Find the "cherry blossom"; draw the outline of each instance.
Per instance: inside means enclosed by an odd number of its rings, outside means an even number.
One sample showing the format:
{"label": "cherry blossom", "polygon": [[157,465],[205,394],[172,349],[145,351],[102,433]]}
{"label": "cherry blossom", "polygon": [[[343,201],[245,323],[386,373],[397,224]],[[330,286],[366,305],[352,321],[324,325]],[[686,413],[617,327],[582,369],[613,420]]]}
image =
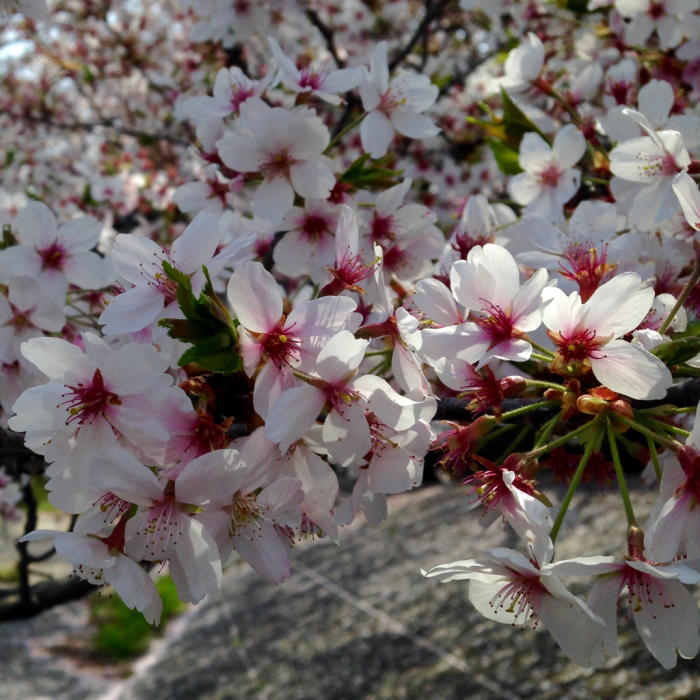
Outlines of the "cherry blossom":
{"label": "cherry blossom", "polygon": [[378,43],[372,53],[369,70],[360,84],[360,92],[363,106],[367,113],[361,125],[361,133],[363,148],[374,158],[380,158],[386,154],[395,131],[409,138],[422,139],[434,136],[440,132],[430,118],[423,114],[436,100],[438,93],[438,87],[432,84],[427,76],[402,71],[391,80],[387,60],[388,44],[383,41]]}

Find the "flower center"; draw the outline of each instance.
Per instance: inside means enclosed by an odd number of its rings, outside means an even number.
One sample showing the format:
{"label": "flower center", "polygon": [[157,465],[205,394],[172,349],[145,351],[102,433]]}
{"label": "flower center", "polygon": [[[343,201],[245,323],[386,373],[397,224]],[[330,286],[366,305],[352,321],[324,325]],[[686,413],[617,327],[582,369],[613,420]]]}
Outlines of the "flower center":
{"label": "flower center", "polygon": [[594,247],[589,247],[585,245],[575,245],[569,248],[564,254],[567,263],[560,263],[560,272],[562,276],[576,282],[579,287],[581,299],[585,303],[597,288],[605,275],[616,267],[616,264],[607,264],[607,243],[600,252]]}
{"label": "flower center", "polygon": [[596,331],[584,328],[576,330],[570,336],[565,336],[548,330],[548,335],[559,347],[559,354],[566,364],[571,365],[579,365],[590,359],[602,359],[606,355],[599,350],[599,347],[608,341],[601,338],[596,339]]}
{"label": "flower center", "polygon": [[501,342],[514,336],[514,329],[513,322],[510,316],[510,312],[503,309],[501,307],[482,299],[483,304],[483,310],[491,315],[475,317],[475,321],[488,335],[491,341],[490,350]]}
{"label": "flower center", "polygon": [[496,609],[500,608],[513,615],[513,625],[525,624],[534,617],[533,628],[537,626],[536,611],[540,597],[547,591],[537,577],[529,577],[511,570],[512,577],[507,580],[505,584],[493,597],[489,602],[490,607]]}
{"label": "flower center", "polygon": [[285,328],[284,323],[286,319],[282,317],[273,330],[268,333],[264,338],[263,343],[264,352],[279,369],[286,365],[291,366],[299,362],[301,358],[300,349],[301,345],[301,341],[293,335],[294,324]]}
{"label": "flower center", "polygon": [[61,270],[65,261],[66,254],[64,249],[56,240],[46,248],[37,251],[41,259],[41,270]]}
{"label": "flower center", "polygon": [[301,228],[300,232],[305,239],[312,242],[317,241],[325,234],[330,234],[331,231],[328,220],[320,214],[308,214],[303,219],[301,223]]}
{"label": "flower center", "polygon": [[554,188],[558,185],[560,178],[563,173],[556,165],[552,164],[538,173],[538,181],[542,186]]}
{"label": "flower center", "polygon": [[268,160],[262,163],[261,167],[261,171],[265,177],[273,178],[280,177],[284,177],[289,178],[290,168],[296,161],[289,153],[286,148],[282,148],[277,152],[271,155]]}
{"label": "flower center", "polygon": [[303,88],[309,88],[312,90],[320,90],[325,80],[326,76],[322,71],[318,71],[318,72],[308,68],[305,68],[300,71],[300,77],[298,81],[298,85]]}
{"label": "flower center", "polygon": [[72,390],[61,395],[65,400],[58,406],[66,406],[69,414],[66,425],[77,421],[79,425],[90,424],[99,416],[103,416],[104,412],[111,406],[120,405],[121,401],[118,396],[106,388],[100,370],[96,369],[90,383],[78,382],[77,386],[66,385],[66,388]]}

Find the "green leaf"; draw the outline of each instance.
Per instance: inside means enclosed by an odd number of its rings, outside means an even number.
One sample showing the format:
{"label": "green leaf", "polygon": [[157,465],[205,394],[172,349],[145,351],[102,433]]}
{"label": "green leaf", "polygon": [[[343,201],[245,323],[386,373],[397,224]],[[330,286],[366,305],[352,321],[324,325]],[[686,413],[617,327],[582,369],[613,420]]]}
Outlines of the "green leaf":
{"label": "green leaf", "polygon": [[238,336],[234,323],[223,305],[216,295],[207,268],[203,268],[206,280],[205,286],[198,298],[193,295],[190,278],[167,261],[163,261],[163,269],[166,276],[177,285],[176,298],[185,319],[161,319],[160,325],[167,328],[169,336],[192,345],[179,359],[179,366],[196,363],[205,369],[214,372],[231,373],[239,371],[243,364],[237,351]]}
{"label": "green leaf", "polygon": [[504,88],[501,88],[501,95],[503,107],[503,121],[509,142],[514,148],[518,148],[523,135],[528,132],[536,132],[546,141],[548,140],[542,132],[513,101]]}
{"label": "green leaf", "polygon": [[652,353],[660,359],[666,364],[671,366],[682,364],[700,353],[700,337],[694,336],[688,336],[669,341],[659,345],[652,349]]}
{"label": "green leaf", "polygon": [[357,189],[374,189],[378,188],[383,189],[397,184],[397,178],[401,175],[402,171],[398,171],[385,167],[392,160],[392,156],[388,155],[371,162],[367,165],[370,160],[369,154],[365,153],[355,160],[344,173],[340,175],[339,180],[352,186]]}
{"label": "green leaf", "polygon": [[486,139],[493,153],[500,170],[507,175],[514,175],[523,171],[519,163],[519,152],[504,142],[493,139]]}

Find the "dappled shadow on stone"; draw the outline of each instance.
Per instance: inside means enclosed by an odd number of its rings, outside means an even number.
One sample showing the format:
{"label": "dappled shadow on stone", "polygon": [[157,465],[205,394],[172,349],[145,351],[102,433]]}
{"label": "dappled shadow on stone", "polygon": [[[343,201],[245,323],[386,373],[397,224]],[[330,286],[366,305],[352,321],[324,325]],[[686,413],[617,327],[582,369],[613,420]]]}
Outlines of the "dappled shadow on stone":
{"label": "dappled shadow on stone", "polygon": [[[443,584],[421,577],[419,568],[476,555],[488,548],[514,545],[511,535],[496,524],[484,529],[475,514],[468,514],[460,491],[443,487],[432,487],[396,500],[387,523],[378,528],[360,526],[350,532],[341,547],[322,540],[297,551],[292,576],[281,586],[268,585],[239,561],[226,573],[222,595],[196,611],[186,629],[147,674],[132,685],[128,698],[254,698],[292,700],[350,698],[543,698],[681,698],[700,694],[698,661],[680,661],[676,669],[663,671],[640,643],[632,624],[621,623],[621,656],[595,672],[571,664],[546,632],[502,626],[479,617],[466,598],[466,583]],[[559,558],[579,553],[583,536],[591,553],[617,550],[619,543],[609,541],[609,532],[622,532],[616,518],[624,518],[614,493],[602,494],[591,491],[580,495],[578,517],[570,519],[557,545]]]}

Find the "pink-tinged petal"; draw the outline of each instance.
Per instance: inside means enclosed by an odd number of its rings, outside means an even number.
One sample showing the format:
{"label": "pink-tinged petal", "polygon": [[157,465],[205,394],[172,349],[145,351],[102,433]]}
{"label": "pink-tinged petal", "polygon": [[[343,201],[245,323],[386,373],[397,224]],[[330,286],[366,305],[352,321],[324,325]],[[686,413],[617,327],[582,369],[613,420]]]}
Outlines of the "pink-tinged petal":
{"label": "pink-tinged petal", "polygon": [[368,469],[369,479],[369,486],[373,492],[385,494],[393,494],[405,492],[419,485],[422,478],[422,472],[417,473],[415,460],[406,452],[400,449],[390,449],[379,455],[375,455],[371,461]]}
{"label": "pink-tinged petal", "polygon": [[377,197],[375,210],[381,216],[396,216],[398,211],[403,212],[402,204],[412,185],[412,178],[407,178],[398,184],[380,193]]}
{"label": "pink-tinged petal", "polygon": [[170,574],[177,589],[180,599],[184,602],[198,603],[206,595],[214,596],[221,586],[222,574],[220,553],[217,544],[201,522],[192,518],[186,518],[187,525],[172,552],[169,562]]}
{"label": "pink-tinged petal", "polygon": [[288,577],[290,573],[290,568],[288,558],[288,547],[284,544],[271,524],[264,521],[255,521],[239,531],[231,539],[233,546],[238,552],[261,576],[274,583],[279,583]]}
{"label": "pink-tinged petal", "polygon": [[99,540],[93,537],[80,535],[73,533],[60,533],[55,536],[54,545],[57,552],[77,567],[81,565],[97,569],[109,568],[115,565],[115,557],[109,553],[107,546]]}
{"label": "pink-tinged petal", "polygon": [[370,59],[370,73],[372,80],[377,86],[380,92],[386,92],[389,82],[388,53],[388,45],[386,41],[381,41],[376,44]]}
{"label": "pink-tinged petal", "polygon": [[270,411],[265,427],[265,431],[269,440],[278,443],[282,452],[286,452],[293,442],[301,438],[314,424],[326,402],[326,397],[324,392],[310,385],[304,385],[283,392]]}
{"label": "pink-tinged petal", "polygon": [[573,167],[581,158],[585,152],[586,145],[586,141],[581,131],[572,124],[568,124],[558,131],[555,137],[552,149],[553,153],[560,168],[567,169]]}
{"label": "pink-tinged petal", "polygon": [[673,181],[673,190],[680,204],[684,215],[690,226],[696,230],[700,231],[700,191],[692,177],[685,172],[677,174]]}
{"label": "pink-tinged petal", "polygon": [[255,193],[253,201],[253,211],[256,216],[267,220],[274,221],[278,220],[282,216],[292,207],[294,198],[294,191],[291,185],[287,179],[283,177],[277,177],[272,179],[265,179],[258,187]]}
{"label": "pink-tinged petal", "polygon": [[549,145],[539,134],[530,131],[524,134],[520,144],[519,153],[519,161],[522,168],[526,171],[536,173],[546,168],[552,162],[552,151]]}
{"label": "pink-tinged petal", "polygon": [[294,164],[290,169],[290,178],[296,192],[305,198],[318,199],[326,199],[329,195],[336,182],[332,167],[332,162],[321,156]]}
{"label": "pink-tinged petal", "polygon": [[[7,280],[18,275],[25,276],[35,280],[41,279],[43,284],[47,276],[44,270],[42,272],[42,261],[40,256],[35,250],[22,245],[19,245],[0,250],[0,275],[3,280]],[[65,293],[62,298],[65,299]]]}
{"label": "pink-tinged petal", "polygon": [[22,244],[31,247],[41,247],[55,240],[57,228],[56,218],[48,207],[41,202],[31,201],[18,212],[14,220],[13,225],[19,235],[20,240]]}
{"label": "pink-tinged petal", "polygon": [[542,293],[542,298],[545,303],[542,313],[542,319],[544,324],[548,329],[566,336],[575,331],[583,312],[583,306],[578,292],[573,292],[567,296],[559,287],[545,287]]}
{"label": "pink-tinged petal", "polygon": [[605,627],[594,619],[583,609],[585,605],[581,602],[579,607],[569,600],[547,595],[543,595],[538,613],[541,620],[562,650],[574,663],[586,668],[596,668],[602,665],[606,658],[604,636],[606,632]]}
{"label": "pink-tinged petal", "polygon": [[434,124],[432,120],[426,115],[417,113],[410,109],[398,108],[392,112],[390,120],[396,130],[401,134],[407,137],[417,139],[423,139],[435,136],[440,132],[440,128]]}
{"label": "pink-tinged petal", "polygon": [[652,184],[639,190],[634,197],[632,205],[628,214],[628,224],[641,230],[648,231],[655,229],[658,224],[678,212],[679,207],[678,200],[673,191],[671,177],[664,177],[658,179]]}
{"label": "pink-tinged petal", "polygon": [[412,300],[415,305],[422,313],[423,317],[441,325],[449,325],[459,323],[463,320],[457,309],[452,293],[442,282],[432,278],[419,281],[415,286],[415,290]]}
{"label": "pink-tinged petal", "polygon": [[135,343],[129,343],[118,348],[111,353],[102,364],[101,370],[106,388],[121,396],[142,393],[151,385],[162,382],[164,373],[169,367],[168,358],[150,345]]}
{"label": "pink-tinged petal", "polygon": [[432,365],[444,357],[456,357],[470,363],[474,363],[480,360],[490,345],[490,339],[484,331],[473,322],[467,322],[459,325],[433,329],[429,328],[422,330],[422,343],[419,355],[426,362]]}
{"label": "pink-tinged petal", "polygon": [[113,298],[99,317],[98,322],[103,325],[103,333],[107,335],[116,335],[126,333],[135,333],[151,325],[162,313],[164,306],[164,296],[151,286],[137,286]]}
{"label": "pink-tinged petal", "polygon": [[394,136],[394,130],[393,126],[387,117],[382,113],[378,111],[372,111],[365,117],[360,126],[360,130],[362,146],[365,151],[369,153],[372,158],[376,159],[385,155]]}
{"label": "pink-tinged petal", "polygon": [[83,216],[78,218],[74,219],[59,227],[58,232],[59,237],[64,244],[67,250],[72,254],[82,251],[88,251],[95,247],[99,241],[102,228],[102,223],[91,216]]}
{"label": "pink-tinged petal", "polygon": [[239,453],[234,449],[221,449],[199,456],[187,464],[178,476],[175,482],[175,497],[180,502],[200,506],[206,506],[210,504],[223,505],[230,503],[232,495],[238,490],[241,479],[237,472],[241,464]]}
{"label": "pink-tinged petal", "polygon": [[441,581],[446,582],[469,579],[479,575],[484,577],[484,581],[490,578],[499,578],[503,576],[507,573],[507,569],[488,561],[482,560],[468,559],[435,566],[428,570],[421,569],[422,575],[429,578],[437,576],[443,577]]}
{"label": "pink-tinged petal", "polygon": [[[287,318],[287,324],[294,327],[295,332],[302,341],[300,349],[302,364],[313,361],[329,337],[348,327],[351,315],[356,309],[356,302],[349,297],[339,296],[331,296],[312,300],[294,308]],[[308,365],[307,370],[311,371],[315,368]]]}
{"label": "pink-tinged petal", "polygon": [[223,138],[216,142],[216,147],[221,158],[225,165],[234,170],[240,172],[254,172],[258,171],[265,157],[257,142],[248,135],[233,133],[227,133]]}
{"label": "pink-tinged petal", "polygon": [[357,378],[353,383],[353,388],[366,398],[369,408],[381,422],[397,431],[407,430],[419,420],[424,402],[415,401],[399,394],[383,379],[375,375],[368,374]]}
{"label": "pink-tinged petal", "polygon": [[480,358],[478,367],[481,367],[492,359],[500,359],[505,361],[518,362],[522,362],[526,361],[531,357],[532,351],[532,347],[529,342],[522,339],[508,338],[498,343],[494,346],[486,351],[482,358]]}
{"label": "pink-tinged petal", "polygon": [[279,397],[285,390],[293,388],[296,384],[296,380],[290,368],[278,368],[274,362],[266,362],[256,377],[253,395],[253,403],[255,411],[265,420],[267,420],[270,410]]}
{"label": "pink-tinged petal", "polygon": [[380,102],[381,96],[376,84],[367,80],[362,80],[359,85],[359,91],[362,103],[363,109],[368,112],[376,109]]}
{"label": "pink-tinged petal", "polygon": [[511,315],[515,326],[519,331],[530,332],[538,328],[542,321],[542,305],[541,294],[548,281],[548,273],[544,268],[540,268],[518,289],[512,302]]}
{"label": "pink-tinged petal", "polygon": [[235,314],[242,326],[256,333],[267,333],[271,331],[282,316],[283,308],[282,293],[277,283],[269,272],[259,262],[250,261],[236,268],[228,283],[227,296]]}
{"label": "pink-tinged petal", "polygon": [[70,254],[63,266],[63,271],[69,282],[86,290],[105,287],[113,280],[110,280],[107,266],[102,258],[95,253],[90,251],[78,252]]}
{"label": "pink-tinged petal", "polygon": [[355,68],[348,68],[331,71],[323,82],[323,90],[331,93],[338,93],[347,92],[357,87],[362,79],[363,73],[361,67]]}
{"label": "pink-tinged petal", "polygon": [[129,451],[119,447],[111,447],[102,450],[100,454],[94,458],[91,466],[94,486],[106,492],[110,491],[123,500],[142,506],[150,506],[152,502],[161,499],[163,495],[163,486],[153,472],[136,459]]}
{"label": "pink-tinged petal", "polygon": [[317,355],[317,372],[325,380],[332,383],[343,381],[350,374],[355,371],[364,357],[369,341],[355,338],[351,332],[344,330],[332,336]]}
{"label": "pink-tinged petal", "polygon": [[162,600],[153,582],[146,572],[134,561],[127,556],[119,555],[116,559],[114,566],[107,571],[106,577],[108,582],[114,589],[128,608],[139,610],[150,624],[155,625],[159,624],[162,611]]}
{"label": "pink-tinged petal", "polygon": [[221,241],[221,235],[219,229],[219,216],[206,211],[201,211],[194,218],[172,245],[171,258],[179,270],[189,275],[199,270],[213,258],[217,247]]}
{"label": "pink-tinged petal", "polygon": [[301,523],[301,510],[300,505],[304,498],[300,480],[292,477],[282,477],[277,479],[261,491],[257,498],[258,505],[274,515],[275,522],[285,526],[298,527]]}
{"label": "pink-tinged petal", "polygon": [[535,201],[540,195],[543,189],[539,180],[529,172],[524,172],[512,176],[508,182],[508,192],[514,201],[522,205],[527,205]]}
{"label": "pink-tinged petal", "polygon": [[595,357],[591,358],[591,366],[594,375],[603,385],[617,392],[636,399],[645,400],[663,399],[673,382],[671,373],[662,361],[647,351],[622,340],[613,340],[600,349],[601,358]]}
{"label": "pink-tinged petal", "polygon": [[[610,571],[610,575],[597,577],[590,590],[587,601],[589,607],[603,622],[605,626],[602,634],[604,646],[608,653],[614,656],[618,655],[617,630],[617,623],[618,599],[621,583],[621,575],[614,575]],[[616,569],[623,569],[618,563]]]}
{"label": "pink-tinged petal", "polygon": [[649,583],[649,593],[637,604],[633,604],[633,617],[639,634],[652,655],[666,669],[674,668],[677,661],[676,651],[684,658],[693,658],[700,649],[700,635],[698,631],[698,609],[696,599],[679,581],[652,579]]}
{"label": "pink-tinged petal", "polygon": [[673,89],[669,83],[664,80],[659,80],[653,79],[639,90],[638,97],[638,103],[639,111],[648,117],[653,126],[658,127],[665,123],[668,118],[674,102],[674,96]]}
{"label": "pink-tinged petal", "polygon": [[650,137],[636,137],[625,141],[612,150],[610,157],[610,170],[615,175],[628,181],[652,183],[657,180],[663,171],[663,165],[664,153],[662,145],[655,143]]}
{"label": "pink-tinged petal", "polygon": [[198,211],[206,205],[212,193],[212,190],[209,184],[205,182],[198,181],[187,183],[177,188],[173,195],[173,201],[181,212],[189,212]]}
{"label": "pink-tinged petal", "polygon": [[23,356],[51,379],[58,379],[71,375],[86,378],[94,373],[95,367],[78,347],[62,339],[56,338],[43,337],[31,339],[21,344],[21,351]]}
{"label": "pink-tinged petal", "polygon": [[110,259],[119,275],[134,285],[143,286],[148,283],[144,275],[144,266],[149,277],[157,273],[163,274],[162,261],[168,259],[167,254],[153,241],[137,234],[118,234],[110,253]]}
{"label": "pink-tinged petal", "polygon": [[618,275],[596,289],[585,305],[585,321],[586,327],[597,332],[598,337],[612,336],[619,337],[635,329],[645,317],[654,302],[654,293],[653,288],[644,286],[640,276],[631,272]]}
{"label": "pink-tinged petal", "polygon": [[657,517],[646,529],[644,540],[646,556],[656,562],[669,562],[677,556],[689,509],[691,505],[690,498],[687,494],[685,498],[672,497],[665,503]]}
{"label": "pink-tinged petal", "polygon": [[372,444],[369,426],[365,417],[364,410],[360,405],[355,402],[345,408],[343,415],[334,410],[329,413],[323,425],[322,438],[326,447],[336,461],[342,466],[360,463],[364,456],[370,451]]}
{"label": "pink-tinged petal", "polygon": [[542,571],[555,574],[557,576],[589,576],[607,573],[619,569],[620,565],[613,556],[607,555],[595,555],[597,556],[578,557],[567,560],[562,560],[548,564],[542,566]]}

